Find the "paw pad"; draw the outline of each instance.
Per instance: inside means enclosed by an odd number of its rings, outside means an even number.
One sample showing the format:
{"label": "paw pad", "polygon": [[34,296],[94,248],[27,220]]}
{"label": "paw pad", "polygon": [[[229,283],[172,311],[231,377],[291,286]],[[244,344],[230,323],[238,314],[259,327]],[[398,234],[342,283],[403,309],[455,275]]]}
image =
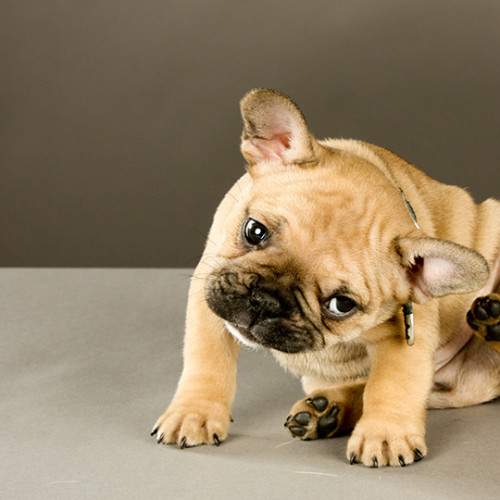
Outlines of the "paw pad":
{"label": "paw pad", "polygon": [[467,321],[470,327],[474,330],[487,341],[500,341],[500,295],[496,294],[490,294],[490,295],[476,299],[471,308],[467,314]]}
{"label": "paw pad", "polygon": [[322,396],[314,397],[299,401],[298,406],[304,409],[290,415],[285,423],[285,425],[293,436],[306,440],[326,438],[332,437],[339,429],[341,408],[335,403],[331,404],[327,399]]}
{"label": "paw pad", "polygon": [[308,412],[299,412],[301,413],[297,413],[294,417],[294,421],[298,423],[298,424],[302,426],[306,426],[310,424],[311,418],[311,414]]}
{"label": "paw pad", "polygon": [[306,404],[309,404],[313,406],[316,411],[320,413],[325,411],[328,405],[328,400],[325,398],[320,396],[313,399],[310,398],[306,399]]}

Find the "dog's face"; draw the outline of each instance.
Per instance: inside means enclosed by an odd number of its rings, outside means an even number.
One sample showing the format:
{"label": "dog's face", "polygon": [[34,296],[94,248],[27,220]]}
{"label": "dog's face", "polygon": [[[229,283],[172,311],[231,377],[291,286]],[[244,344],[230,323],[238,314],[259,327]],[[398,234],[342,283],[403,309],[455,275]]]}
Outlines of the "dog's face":
{"label": "dog's face", "polygon": [[[244,124],[242,151],[249,164],[250,179],[241,190],[236,190],[234,207],[224,222],[224,235],[216,235],[220,242],[212,272],[207,281],[206,299],[213,312],[224,319],[229,330],[244,343],[290,353],[324,349],[340,342],[377,340],[377,326],[393,318],[401,305],[411,299],[423,301],[431,297],[450,293],[449,282],[464,272],[464,263],[474,258],[451,243],[421,237],[398,188],[379,167],[370,162],[369,151],[365,156],[335,149],[319,143],[310,136],[301,113],[295,105],[283,95],[268,91],[256,91],[241,101]],[[452,291],[465,291],[472,280],[468,269],[468,280],[457,281]],[[475,262],[475,271],[483,264]]]}
{"label": "dog's face", "polygon": [[[218,257],[218,264],[207,282],[207,301],[215,313],[225,319],[232,333],[245,342],[291,353],[314,349],[321,349],[339,341],[349,341],[393,316],[399,305],[408,299],[409,288],[397,249],[394,230],[394,211],[378,210],[370,191],[358,192],[360,178],[344,178],[340,172],[343,159],[332,153],[331,164],[309,168],[284,166],[253,179],[247,193],[243,194],[226,224],[226,236]],[[395,202],[402,209],[395,211],[412,226],[400,195],[394,190]]]}

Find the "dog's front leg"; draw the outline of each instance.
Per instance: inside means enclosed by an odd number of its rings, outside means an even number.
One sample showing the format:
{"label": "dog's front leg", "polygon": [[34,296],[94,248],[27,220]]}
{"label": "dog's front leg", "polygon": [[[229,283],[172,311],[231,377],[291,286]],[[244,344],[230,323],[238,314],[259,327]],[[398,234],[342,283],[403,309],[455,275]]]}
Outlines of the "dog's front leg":
{"label": "dog's front leg", "polygon": [[184,369],[175,395],[169,407],[156,423],[151,434],[156,435],[159,443],[176,443],[182,448],[208,443],[217,445],[225,439],[231,419],[230,410],[236,389],[237,360],[239,349],[233,338],[224,327],[223,320],[214,315],[206,303],[204,292],[205,277],[208,269],[202,262],[197,269],[191,283],[188,301],[184,350]]}
{"label": "dog's front leg", "polygon": [[397,466],[404,466],[419,460],[426,456],[425,431],[426,401],[432,384],[433,374],[433,347],[430,341],[418,336],[414,346],[408,346],[403,336],[389,336],[368,347],[371,360],[370,373],[364,394],[363,413],[352,434],[347,447],[347,456],[351,463],[360,462],[368,466],[375,467],[388,465]]}

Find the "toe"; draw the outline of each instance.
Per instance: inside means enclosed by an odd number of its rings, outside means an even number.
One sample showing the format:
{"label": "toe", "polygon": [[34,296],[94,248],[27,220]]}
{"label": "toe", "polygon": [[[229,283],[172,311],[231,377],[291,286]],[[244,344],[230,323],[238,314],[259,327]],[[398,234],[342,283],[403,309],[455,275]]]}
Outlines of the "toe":
{"label": "toe", "polygon": [[295,425],[290,425],[288,428],[294,437],[304,437],[307,431],[304,427],[294,426]]}
{"label": "toe", "polygon": [[337,429],[339,424],[338,416],[339,412],[339,408],[337,406],[333,406],[331,410],[325,415],[319,419],[317,428],[318,434],[321,438],[328,437],[334,433]]}
{"label": "toe", "polygon": [[328,401],[325,397],[320,396],[313,399],[309,399],[306,401],[309,405],[310,403],[318,413],[322,413],[323,412],[327,409],[328,405]]}
{"label": "toe", "polygon": [[488,311],[490,317],[495,318],[495,319],[500,318],[500,302],[496,300],[490,300],[488,304]]}
{"label": "toe", "polygon": [[487,312],[486,308],[479,304],[474,308],[474,314],[477,320],[482,321],[487,321],[489,318],[488,312]]}
{"label": "toe", "polygon": [[474,317],[471,311],[468,311],[467,316],[467,322],[468,324],[473,330],[478,331],[480,330],[480,326],[474,321]]}
{"label": "toe", "polygon": [[491,325],[487,327],[487,336],[484,338],[488,341],[500,341],[500,323],[495,325]]}
{"label": "toe", "polygon": [[293,420],[297,423],[302,426],[307,426],[310,424],[311,420],[311,413],[307,412],[298,412],[293,418]]}

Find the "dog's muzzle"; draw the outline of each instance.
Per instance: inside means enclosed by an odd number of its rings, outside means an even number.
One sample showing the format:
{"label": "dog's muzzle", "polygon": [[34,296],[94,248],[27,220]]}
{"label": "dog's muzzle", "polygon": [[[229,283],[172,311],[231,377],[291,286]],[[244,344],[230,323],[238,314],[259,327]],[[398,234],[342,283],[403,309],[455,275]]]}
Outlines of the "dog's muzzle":
{"label": "dog's muzzle", "polygon": [[291,291],[283,290],[263,281],[261,276],[230,272],[211,275],[207,281],[206,294],[207,303],[214,313],[225,320],[229,327],[229,331],[240,340],[254,346],[260,346],[277,350],[288,353],[296,353],[312,349],[315,343],[315,337],[310,326],[310,322],[304,317],[299,303]]}

